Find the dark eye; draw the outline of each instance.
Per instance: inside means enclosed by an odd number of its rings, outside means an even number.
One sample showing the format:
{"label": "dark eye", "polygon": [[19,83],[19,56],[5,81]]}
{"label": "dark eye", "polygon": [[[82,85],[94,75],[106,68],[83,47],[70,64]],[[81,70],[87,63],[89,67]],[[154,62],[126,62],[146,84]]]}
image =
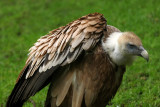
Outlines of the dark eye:
{"label": "dark eye", "polygon": [[137,47],[136,46],[132,44],[127,44],[128,47],[132,49]]}

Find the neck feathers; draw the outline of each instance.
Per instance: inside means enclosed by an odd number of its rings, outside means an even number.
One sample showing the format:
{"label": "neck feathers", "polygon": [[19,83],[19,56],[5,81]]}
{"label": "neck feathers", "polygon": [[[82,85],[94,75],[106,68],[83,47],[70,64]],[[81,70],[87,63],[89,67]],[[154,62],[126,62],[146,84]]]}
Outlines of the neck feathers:
{"label": "neck feathers", "polygon": [[125,55],[122,49],[122,47],[119,42],[119,38],[124,35],[123,34],[122,32],[115,32],[113,33],[112,33],[108,36],[109,37],[104,40],[106,41],[102,41],[102,46],[104,51],[108,54],[112,61],[114,63],[119,66],[124,65],[128,65],[132,64],[132,63],[135,58],[130,56]]}
{"label": "neck feathers", "polygon": [[118,45],[118,41],[119,37],[123,34],[120,32],[115,32],[111,34],[110,34],[108,38],[104,41],[102,43],[103,48],[106,52],[110,54],[111,53],[116,50],[114,49],[118,49],[115,47],[118,47],[119,43]]}

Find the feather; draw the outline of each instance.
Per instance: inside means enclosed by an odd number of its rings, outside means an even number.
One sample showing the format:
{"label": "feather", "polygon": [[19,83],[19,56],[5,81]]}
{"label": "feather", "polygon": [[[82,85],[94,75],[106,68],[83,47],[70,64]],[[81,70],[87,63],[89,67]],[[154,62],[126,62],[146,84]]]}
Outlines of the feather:
{"label": "feather", "polygon": [[82,20],[81,23],[81,25],[85,24],[89,21],[85,20]]}
{"label": "feather", "polygon": [[70,42],[68,41],[71,40],[71,37],[75,31],[76,31],[77,27],[75,27],[71,30],[72,31],[68,33],[68,38],[67,36],[66,42]]}
{"label": "feather", "polygon": [[84,38],[85,34],[82,32],[81,34],[77,35],[78,36],[73,39],[75,40],[72,40],[71,44],[72,48],[74,48],[78,46],[82,41]]}
{"label": "feather", "polygon": [[88,33],[85,35],[85,39],[89,39],[91,36],[92,35]]}
{"label": "feather", "polygon": [[77,29],[72,35],[72,38],[74,38],[81,33],[81,29]]}
{"label": "feather", "polygon": [[84,33],[93,32],[95,32],[97,29],[94,27],[86,27],[88,28],[84,29]]}
{"label": "feather", "polygon": [[48,48],[48,46],[45,47],[41,50],[40,55],[44,56],[47,52]]}
{"label": "feather", "polygon": [[32,53],[31,52],[26,62],[27,65],[33,58],[35,54],[35,52]]}
{"label": "feather", "polygon": [[97,21],[96,19],[88,22],[89,25],[93,25],[97,24],[98,19]]}
{"label": "feather", "polygon": [[44,47],[48,45],[49,44],[42,44],[42,45],[38,47],[37,51],[41,51]]}
{"label": "feather", "polygon": [[53,58],[56,53],[50,53],[48,59],[49,60],[53,59]]}
{"label": "feather", "polygon": [[29,50],[30,51],[36,50],[37,49],[36,46],[32,46]]}
{"label": "feather", "polygon": [[85,89],[85,96],[84,97],[86,106],[88,107],[92,107],[92,103],[94,102],[96,97],[98,96],[96,94],[98,93],[92,93],[97,91],[95,90],[93,91],[92,89]]}
{"label": "feather", "polygon": [[43,43],[39,42],[37,42],[33,45],[37,47],[41,45]]}
{"label": "feather", "polygon": [[67,64],[68,63],[74,62],[72,61],[77,59],[75,58],[77,55],[81,47],[79,48],[78,48],[73,52],[68,54],[67,60]]}
{"label": "feather", "polygon": [[59,53],[60,51],[61,53],[66,45],[66,41],[65,43],[67,37],[69,36],[67,35],[66,34],[60,45],[58,49]]}
{"label": "feather", "polygon": [[84,43],[82,47],[84,50],[88,50],[91,46],[94,40],[93,39],[89,39],[85,44]]}
{"label": "feather", "polygon": [[67,56],[69,52],[69,50],[68,48],[65,52],[65,53],[62,54],[57,56],[54,61],[53,60],[52,66],[55,66],[62,63]]}
{"label": "feather", "polygon": [[[100,33],[105,29],[106,23],[106,21],[104,17],[100,14],[94,13],[96,14],[90,14],[79,19],[59,28],[52,31],[48,34],[40,38],[29,51],[30,51],[28,60],[26,62],[27,67],[22,72],[20,75],[21,79],[18,80],[16,85],[13,90],[7,102],[7,105],[11,105],[15,106],[15,107],[23,104],[29,97],[33,95],[40,90],[50,82],[52,78],[56,78],[54,76],[60,68],[58,67],[64,65],[68,63],[72,64],[74,60],[76,60],[79,56],[84,50],[86,51],[90,49],[92,45],[98,43],[97,39],[101,37],[102,33]],[[84,93],[84,83],[80,83],[78,87],[76,82],[73,88],[73,101],[71,102],[74,107],[80,107],[83,99]],[[68,83],[64,82],[63,88],[59,89],[62,92],[57,94],[57,98],[56,105],[61,105],[65,99],[65,97],[69,90],[72,85],[71,84],[71,80],[73,84],[73,82],[76,77],[74,75],[65,78],[68,80]],[[96,26],[99,25],[98,27],[101,28],[102,31],[98,30],[95,26]]]}
{"label": "feather", "polygon": [[[67,74],[62,77],[64,78],[62,78],[58,81],[63,81],[61,80],[65,81],[60,83],[65,83],[60,85],[57,84],[57,88],[56,86],[57,90],[58,91],[60,92],[57,92],[53,90],[52,92],[52,96],[53,94],[54,96],[58,93],[60,94],[57,95],[57,99],[56,104],[57,106],[61,106],[60,105],[64,99],[67,94],[68,91],[71,85],[73,78],[74,74],[73,76],[73,72],[68,72]],[[62,90],[59,90],[60,88]],[[66,81],[68,82],[65,82]],[[60,86],[62,87],[59,87]]]}
{"label": "feather", "polygon": [[57,40],[56,37],[53,37],[49,42],[48,47],[51,47],[55,42]]}
{"label": "feather", "polygon": [[84,94],[84,85],[82,84],[77,85],[79,86],[75,85],[74,84],[73,92],[72,105],[72,107],[81,107],[82,102]]}
{"label": "feather", "polygon": [[42,67],[44,66],[40,66],[39,71],[39,73],[42,73],[43,72]]}
{"label": "feather", "polygon": [[51,47],[51,52],[50,53],[56,52],[57,47],[56,49],[56,47]]}
{"label": "feather", "polygon": [[42,58],[43,58],[45,57],[41,56],[39,57],[38,58],[36,64],[37,65],[39,65],[42,60]]}

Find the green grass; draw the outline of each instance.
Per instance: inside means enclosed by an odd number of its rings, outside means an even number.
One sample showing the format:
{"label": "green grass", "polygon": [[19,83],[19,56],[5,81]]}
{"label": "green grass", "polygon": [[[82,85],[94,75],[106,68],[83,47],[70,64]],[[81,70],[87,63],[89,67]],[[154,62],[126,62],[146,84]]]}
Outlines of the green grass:
{"label": "green grass", "polygon": [[[39,37],[45,35],[49,31],[56,28],[66,24],[84,15],[91,13],[98,12],[104,14],[109,24],[117,27],[123,31],[132,31],[136,33],[142,39],[144,47],[148,50],[150,57],[149,63],[145,62],[142,58],[139,58],[132,66],[128,67],[126,72],[124,75],[123,81],[116,95],[112,101],[110,106],[160,106],[160,48],[160,1],[158,0],[99,0],[95,1],[91,0],[53,0],[55,1],[47,0],[18,0],[14,1],[8,0],[1,0],[0,3],[0,106],[4,107],[6,100],[14,86],[17,77],[19,73],[25,64],[27,57],[28,50]],[[43,107],[47,91],[47,87],[41,91],[31,98],[31,99],[35,101],[37,107]],[[29,107],[33,105],[30,102],[25,104],[25,107]]]}

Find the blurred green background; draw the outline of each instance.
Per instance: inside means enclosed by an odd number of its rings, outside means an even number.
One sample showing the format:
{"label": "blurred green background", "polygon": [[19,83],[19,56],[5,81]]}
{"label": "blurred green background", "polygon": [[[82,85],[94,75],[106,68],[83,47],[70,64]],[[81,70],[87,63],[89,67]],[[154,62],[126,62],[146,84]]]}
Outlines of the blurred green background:
{"label": "blurred green background", "polygon": [[[39,37],[44,35],[53,29],[65,25],[70,22],[80,17],[90,13],[98,12],[104,14],[104,15],[108,22],[108,24],[118,27],[121,31],[132,31],[136,33],[142,39],[144,47],[148,50],[150,57],[149,64],[144,59],[140,58],[131,66],[127,67],[127,71],[124,75],[123,81],[116,95],[111,102],[110,106],[160,106],[160,48],[160,0],[96,0],[98,1],[90,0],[36,0],[1,0],[0,3],[0,106],[4,107],[6,100],[14,86],[17,77],[19,73],[25,64],[25,60],[27,59],[28,50],[36,41]],[[36,107],[43,107],[48,87],[46,87],[41,91],[31,98],[36,104]],[[25,105],[25,107],[30,107],[34,106],[28,101]]]}

